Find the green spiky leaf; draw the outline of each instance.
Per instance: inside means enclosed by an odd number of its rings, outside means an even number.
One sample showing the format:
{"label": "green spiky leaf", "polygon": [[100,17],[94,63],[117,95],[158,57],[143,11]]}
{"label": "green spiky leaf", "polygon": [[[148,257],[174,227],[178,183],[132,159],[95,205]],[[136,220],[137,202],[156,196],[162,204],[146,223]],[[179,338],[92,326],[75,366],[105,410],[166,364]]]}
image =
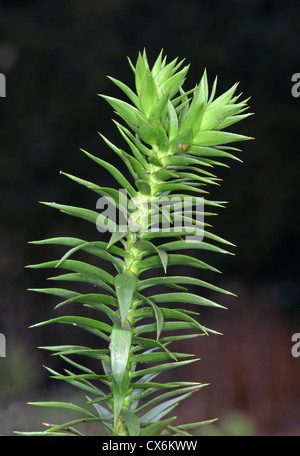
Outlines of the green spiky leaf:
{"label": "green spiky leaf", "polygon": [[[231,144],[252,138],[225,129],[249,117],[247,101],[236,95],[237,83],[222,94],[217,96],[217,77],[210,88],[208,75],[205,69],[198,85],[187,91],[183,87],[190,66],[175,58],[169,62],[162,50],[151,67],[145,48],[139,55],[135,65],[128,59],[133,75],[132,85],[126,84],[112,76],[108,79],[120,89],[127,101],[106,95],[101,95],[118,117],[114,122],[125,149],[98,133],[105,148],[124,165],[124,170],[106,160],[81,149],[95,167],[98,177],[92,182],[67,172],[61,172],[74,184],[79,184],[97,195],[96,210],[55,203],[42,204],[91,223],[95,230],[93,239],[67,236],[54,237],[30,242],[35,245],[61,250],[56,260],[47,260],[27,267],[34,270],[47,268],[68,271],[47,279],[68,283],[70,289],[59,287],[30,288],[35,292],[59,298],[55,313],[67,305],[71,315],[58,315],[33,325],[41,328],[49,324],[63,324],[79,328],[89,333],[91,343],[41,346],[67,365],[62,374],[46,366],[51,378],[64,382],[89,396],[83,400],[88,408],[65,401],[36,402],[35,405],[68,410],[80,416],[61,424],[48,424],[45,431],[20,433],[26,435],[83,435],[82,424],[97,423],[110,435],[133,436],[187,435],[199,426],[210,423],[214,420],[176,425],[176,417],[166,418],[178,405],[207,384],[185,381],[163,381],[158,377],[178,367],[184,372],[191,363],[198,361],[193,354],[173,349],[173,344],[183,345],[183,341],[198,341],[200,336],[221,334],[205,325],[206,313],[201,316],[197,310],[207,307],[207,311],[223,309],[222,303],[215,302],[213,293],[233,294],[201,276],[220,272],[213,262],[216,254],[233,255],[228,249],[235,246],[213,231],[210,220],[226,202],[213,200],[209,195],[211,186],[221,186],[216,170],[228,168],[227,159],[241,162],[239,149]],[[112,185],[102,186],[103,177],[112,179]],[[83,314],[72,315],[73,305]]]}

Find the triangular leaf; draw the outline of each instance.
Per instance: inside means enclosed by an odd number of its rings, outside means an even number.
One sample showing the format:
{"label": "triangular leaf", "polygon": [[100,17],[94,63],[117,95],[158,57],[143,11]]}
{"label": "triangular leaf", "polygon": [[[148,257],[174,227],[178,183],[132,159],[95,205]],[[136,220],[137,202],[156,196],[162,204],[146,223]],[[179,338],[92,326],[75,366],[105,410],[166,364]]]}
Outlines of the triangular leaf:
{"label": "triangular leaf", "polygon": [[138,280],[137,276],[128,274],[124,272],[117,275],[114,280],[114,283],[119,304],[119,308],[122,326],[125,323],[127,316],[129,310],[132,302],[133,294],[136,288]]}

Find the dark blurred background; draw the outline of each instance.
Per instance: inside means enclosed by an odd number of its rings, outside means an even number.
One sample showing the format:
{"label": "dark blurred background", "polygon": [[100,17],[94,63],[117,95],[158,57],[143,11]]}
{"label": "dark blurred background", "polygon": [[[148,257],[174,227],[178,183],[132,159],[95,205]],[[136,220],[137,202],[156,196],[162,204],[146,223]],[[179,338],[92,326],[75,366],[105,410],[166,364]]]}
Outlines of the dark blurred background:
{"label": "dark blurred background", "polygon": [[126,57],[135,62],[139,51],[146,47],[151,65],[162,48],[170,60],[177,57],[191,63],[186,88],[192,88],[200,79],[206,67],[211,85],[217,74],[219,79],[218,95],[240,80],[239,89],[250,102],[252,117],[233,127],[233,131],[254,137],[254,141],[241,143],[243,164],[228,162],[231,167],[217,170],[223,179],[222,188],[212,191],[212,197],[230,202],[214,221],[214,232],[236,244],[235,257],[211,255],[210,262],[224,272],[221,277],[210,277],[213,282],[236,293],[238,298],[218,298],[229,310],[205,312],[205,324],[224,334],[201,339],[187,348],[201,358],[200,362],[180,372],[183,380],[197,380],[211,385],[180,406],[179,415],[184,421],[220,417],[219,423],[198,433],[224,435],[300,435],[300,359],[291,356],[292,334],[300,332],[299,241],[300,99],[292,96],[292,75],[300,71],[299,44],[299,26],[300,4],[298,0],[224,0],[207,1],[85,0],[0,0],[0,72],[6,76],[6,98],[0,98],[0,155],[1,215],[0,238],[0,332],[6,336],[6,358],[0,358],[0,435],[10,435],[13,430],[38,430],[45,419],[42,411],[26,405],[27,401],[70,397],[75,393],[50,379],[42,364],[60,369],[62,365],[36,346],[86,342],[83,335],[61,327],[27,329],[30,325],[58,314],[52,309],[58,300],[28,292],[27,288],[46,286],[45,278],[52,272],[23,269],[25,265],[53,259],[55,249],[27,245],[30,240],[63,235],[71,235],[92,240],[99,236],[94,227],[41,205],[37,201],[52,201],[95,209],[96,196],[58,174],[62,170],[101,184],[114,184],[107,174],[93,164],[79,150],[80,146],[96,155],[115,160],[98,135],[98,130],[119,145],[124,146],[112,121],[113,111],[97,93],[123,97],[106,76],[111,75],[133,86],[133,76]]}

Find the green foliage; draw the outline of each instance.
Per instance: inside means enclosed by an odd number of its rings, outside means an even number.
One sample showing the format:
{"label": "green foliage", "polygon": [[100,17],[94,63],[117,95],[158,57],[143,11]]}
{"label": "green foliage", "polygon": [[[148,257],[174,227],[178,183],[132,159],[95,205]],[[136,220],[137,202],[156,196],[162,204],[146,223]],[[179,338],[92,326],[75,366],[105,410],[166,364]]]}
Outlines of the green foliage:
{"label": "green foliage", "polygon": [[[160,373],[195,362],[194,355],[172,351],[170,345],[174,342],[216,332],[198,321],[198,306],[222,308],[219,304],[187,289],[189,285],[225,293],[230,293],[205,281],[184,274],[186,266],[218,273],[216,268],[195,257],[195,252],[201,249],[226,254],[230,253],[222,247],[233,245],[211,232],[205,219],[224,203],[208,200],[207,185],[218,185],[218,179],[213,171],[216,166],[223,166],[223,158],[239,159],[234,156],[238,149],[227,144],[251,138],[222,130],[247,117],[247,101],[239,101],[239,96],[235,96],[237,84],[215,99],[216,79],[209,94],[206,71],[196,88],[185,92],[183,86],[189,67],[175,59],[168,64],[162,52],[150,69],[145,50],[138,58],[135,66],[129,61],[135,80],[135,92],[116,78],[109,78],[128,96],[129,102],[102,95],[122,121],[115,124],[127,146],[127,151],[120,149],[101,134],[105,144],[123,160],[131,177],[129,181],[117,168],[86,151],[82,151],[106,172],[110,173],[123,191],[119,193],[116,188],[105,188],[69,174],[64,175],[115,203],[115,208],[125,221],[92,210],[53,203],[43,203],[67,214],[84,219],[96,225],[99,232],[111,232],[108,241],[88,241],[76,238],[62,237],[32,242],[39,245],[59,245],[68,248],[61,258],[28,267],[64,269],[69,272],[50,279],[68,282],[83,282],[93,287],[91,292],[83,293],[63,288],[40,288],[35,291],[54,295],[62,299],[57,308],[73,303],[80,303],[96,312],[96,318],[67,314],[34,325],[57,323],[76,326],[95,335],[95,347],[72,345],[43,347],[64,359],[70,367],[63,375],[48,368],[53,378],[62,380],[81,389],[87,394],[86,407],[64,402],[35,402],[35,406],[56,407],[72,410],[80,417],[65,424],[47,426],[44,435],[82,435],[75,425],[91,421],[100,423],[110,435],[184,435],[204,423],[174,425],[176,416],[169,416],[180,402],[189,397],[205,385],[197,382],[160,382],[156,379]],[[99,361],[96,372],[77,361],[83,357]],[[74,259],[79,252],[90,254],[100,265]],[[168,273],[175,266],[180,267],[181,275]],[[108,264],[107,270],[102,267],[102,259]],[[182,205],[188,196],[188,207]]]}

